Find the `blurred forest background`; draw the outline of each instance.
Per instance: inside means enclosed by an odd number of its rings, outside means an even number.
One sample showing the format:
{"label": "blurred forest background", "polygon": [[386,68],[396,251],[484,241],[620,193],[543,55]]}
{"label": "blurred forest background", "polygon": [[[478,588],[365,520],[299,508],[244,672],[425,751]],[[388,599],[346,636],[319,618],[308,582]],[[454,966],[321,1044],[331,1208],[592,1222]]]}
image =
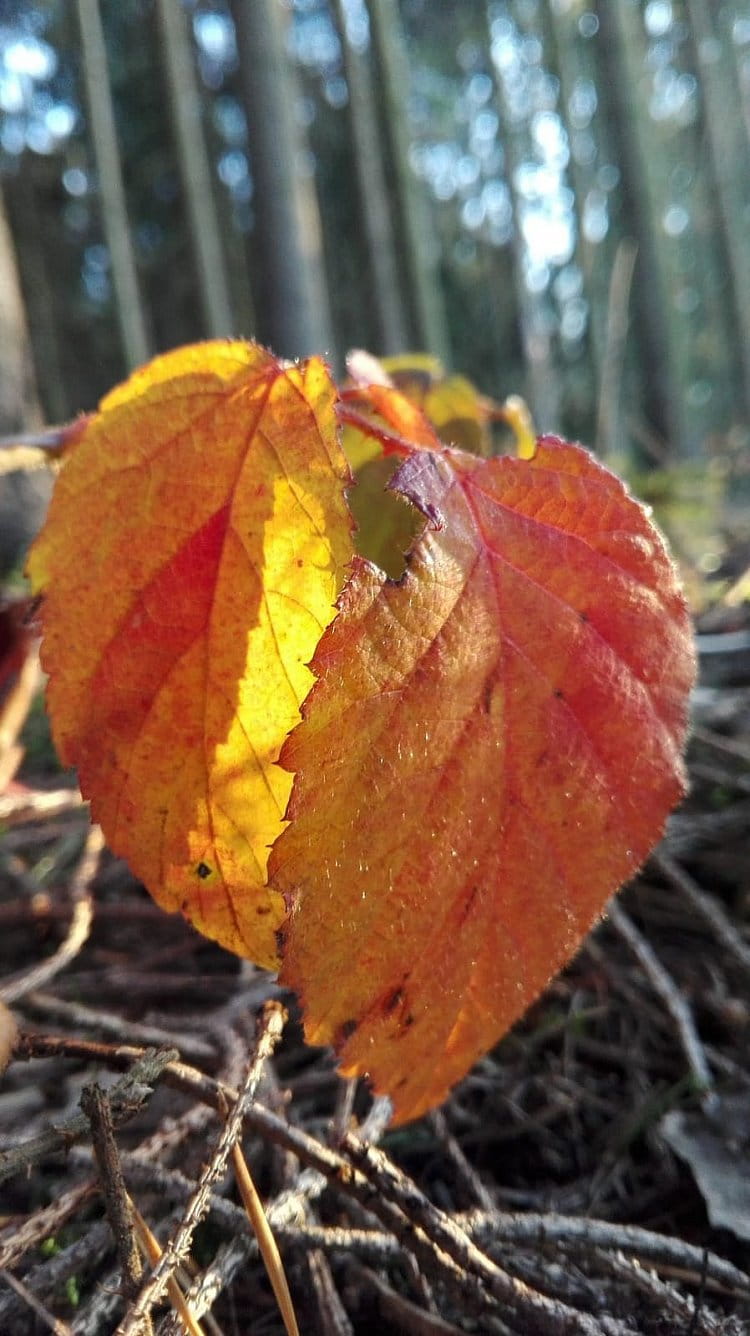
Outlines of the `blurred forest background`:
{"label": "blurred forest background", "polygon": [[100,0],[0,0],[0,432],[66,419],[94,404],[129,368],[176,344],[211,336],[252,335],[288,357],[324,350],[338,372],[351,345],[382,353],[428,350],[498,399],[516,391],[528,398],[538,427],[585,440],[649,492],[675,506],[679,546],[708,569],[720,562],[727,531],[739,537],[750,512],[750,0]]}

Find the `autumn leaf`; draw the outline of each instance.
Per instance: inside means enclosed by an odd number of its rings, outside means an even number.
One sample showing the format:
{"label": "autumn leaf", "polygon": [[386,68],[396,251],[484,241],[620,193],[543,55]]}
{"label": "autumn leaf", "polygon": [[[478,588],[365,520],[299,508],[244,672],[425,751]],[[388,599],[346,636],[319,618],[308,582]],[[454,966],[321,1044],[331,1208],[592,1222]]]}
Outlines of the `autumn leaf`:
{"label": "autumn leaf", "polygon": [[342,490],[350,475],[338,443],[334,389],[324,364],[315,358],[299,367],[287,367],[257,345],[215,341],[159,357],[106,397],[66,455],[47,523],[28,560],[34,589],[43,592],[44,665],[50,676],[47,701],[62,762],[77,766],[82,789],[113,850],[124,857],[163,907],[182,911],[206,935],[268,967],[277,964],[275,932],[285,915],[282,898],[265,884],[268,849],[282,828],[292,777],[275,763],[312,680],[307,664],[333,611],[351,553],[350,521]]}
{"label": "autumn leaf", "polygon": [[619,481],[581,448],[543,437],[533,459],[480,459],[452,450],[419,449],[404,461],[391,484],[428,519],[399,582],[360,558],[311,664],[317,679],[280,759],[295,775],[287,828],[271,851],[270,880],[290,906],[281,979],[302,995],[308,1041],[335,1045],[346,1075],[364,1074],[394,1101],[397,1123],[415,1117],[443,1099],[450,1087],[505,1032],[573,953],[615,889],[638,867],[660,834],[666,815],[684,790],[681,754],[694,661],[687,610],[669,556],[645,512]]}

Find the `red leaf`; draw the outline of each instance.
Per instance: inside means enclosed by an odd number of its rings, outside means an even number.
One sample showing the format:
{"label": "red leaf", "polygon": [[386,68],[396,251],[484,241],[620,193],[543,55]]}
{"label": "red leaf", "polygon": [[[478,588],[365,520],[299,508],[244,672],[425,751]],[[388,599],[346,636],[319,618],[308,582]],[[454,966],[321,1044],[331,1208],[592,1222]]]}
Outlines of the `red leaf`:
{"label": "red leaf", "polygon": [[282,980],[302,993],[309,1041],[336,1044],[345,1074],[365,1074],[394,1100],[397,1122],[414,1117],[444,1098],[449,1087],[501,1036],[575,950],[614,890],[639,867],[685,784],[681,753],[694,660],[687,609],[663,543],[644,511],[619,481],[579,447],[545,437],[532,461],[419,450],[402,464],[392,484],[429,519],[399,582],[360,559],[312,662],[317,681],[280,759],[296,774],[286,829],[272,851],[269,876],[291,906]]}

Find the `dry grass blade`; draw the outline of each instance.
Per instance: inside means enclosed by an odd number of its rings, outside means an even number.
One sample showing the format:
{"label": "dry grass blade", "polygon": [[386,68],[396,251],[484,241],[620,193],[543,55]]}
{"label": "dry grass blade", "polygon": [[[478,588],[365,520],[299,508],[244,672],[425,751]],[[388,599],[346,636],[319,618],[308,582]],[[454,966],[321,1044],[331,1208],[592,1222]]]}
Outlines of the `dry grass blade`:
{"label": "dry grass blade", "polygon": [[608,918],[635,955],[656,993],[660,997],[673,1020],[697,1090],[708,1095],[713,1089],[713,1080],[702,1043],[698,1035],[690,1009],[649,944],[626,913],[616,901],[612,901],[608,908]]}
{"label": "dry grass blade", "polygon": [[240,1146],[236,1144],[231,1148],[237,1184],[259,1247],[284,1323],[288,1336],[299,1336],[299,1330],[280,1253],[272,1232]]}

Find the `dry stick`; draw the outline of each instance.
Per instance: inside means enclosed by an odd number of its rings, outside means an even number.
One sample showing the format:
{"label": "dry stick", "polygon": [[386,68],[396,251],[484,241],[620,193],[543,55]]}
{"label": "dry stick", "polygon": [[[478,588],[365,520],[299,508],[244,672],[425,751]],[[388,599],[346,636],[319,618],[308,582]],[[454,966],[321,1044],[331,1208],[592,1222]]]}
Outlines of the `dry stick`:
{"label": "dry stick", "polygon": [[354,1336],[354,1330],[335,1284],[327,1256],[321,1250],[313,1250],[303,1255],[307,1268],[309,1284],[314,1296],[316,1306],[317,1326],[328,1336]]}
{"label": "dry stick", "polygon": [[441,1110],[435,1110],[430,1115],[430,1120],[441,1147],[456,1169],[462,1181],[481,1208],[490,1213],[496,1209],[492,1196],[475,1168],[468,1160],[458,1142],[451,1132],[444,1114]]}
{"label": "dry stick", "polygon": [[[71,1277],[75,1277],[77,1285],[82,1285],[85,1278],[95,1274],[103,1260],[111,1250],[111,1231],[107,1222],[102,1219],[91,1225],[83,1235],[48,1259],[25,1272],[24,1283],[27,1289],[42,1302],[54,1301]],[[19,1314],[22,1310],[21,1301],[12,1293],[5,1295],[0,1292],[0,1331],[7,1333],[14,1331],[19,1321]],[[112,1282],[116,1284],[118,1276],[114,1275]]]}
{"label": "dry stick", "polygon": [[91,1029],[106,1037],[127,1043],[153,1047],[173,1047],[179,1050],[181,1055],[192,1062],[213,1062],[216,1056],[215,1047],[198,1036],[188,1033],[184,1034],[159,1027],[130,1021],[122,1016],[61,999],[54,995],[36,991],[23,996],[23,1010],[56,1021],[68,1023],[78,1029]]}
{"label": "dry stick", "polygon": [[734,739],[692,722],[690,730],[691,739],[700,741],[720,752],[750,763],[750,747]]}
{"label": "dry stick", "polygon": [[286,1014],[278,1003],[271,1002],[266,1005],[253,1059],[245,1081],[219,1138],[215,1150],[203,1172],[193,1195],[189,1201],[181,1224],[117,1330],[117,1336],[134,1336],[143,1330],[143,1319],[163,1293],[176,1267],[189,1250],[195,1228],[209,1208],[212,1187],[224,1175],[232,1146],[241,1134],[243,1119],[254,1099],[264,1063],[271,1054],[281,1035]]}
{"label": "dry stick", "polygon": [[47,1207],[38,1210],[21,1224],[13,1229],[8,1238],[0,1243],[0,1269],[14,1266],[29,1249],[37,1246],[43,1240],[57,1233],[73,1214],[97,1194],[98,1188],[94,1179],[78,1185],[59,1197]]}
{"label": "dry stick", "polygon": [[[654,1265],[684,1268],[699,1275],[703,1262],[703,1252],[689,1244],[634,1226],[559,1215],[473,1212],[458,1219],[468,1233],[480,1240],[525,1241],[538,1245],[546,1241],[586,1250],[591,1244],[631,1252]],[[335,1182],[342,1190],[372,1210],[373,1196],[372,1186],[343,1158],[258,1103],[246,1110],[245,1123],[257,1134],[289,1151],[310,1168],[300,1176],[315,1188],[322,1178]],[[364,1260],[376,1261],[399,1248],[397,1240],[366,1231],[325,1229],[304,1225],[294,1204],[300,1200],[300,1185],[296,1191],[286,1190],[269,1209],[269,1217],[279,1237],[301,1246],[361,1249]],[[121,1068],[144,1060],[143,1049],[65,1040],[58,1036],[22,1036],[18,1046],[23,1056],[69,1053]],[[236,1101],[237,1092],[182,1062],[170,1062],[162,1069],[164,1082],[218,1111],[224,1100]],[[708,1254],[708,1274],[713,1283],[745,1296],[750,1293],[750,1278],[716,1254]],[[181,1176],[147,1164],[146,1172],[186,1195],[192,1184],[178,1185]],[[237,1223],[246,1221],[242,1211],[215,1197],[213,1203],[218,1211],[235,1209]],[[67,1124],[53,1137],[52,1149],[64,1143]],[[247,1240],[236,1239],[242,1255],[238,1265],[247,1257]],[[136,1166],[138,1156],[128,1155],[125,1164]],[[35,1161],[22,1158],[14,1171]],[[396,1216],[403,1223],[401,1211]],[[0,1180],[3,1175],[0,1157]]]}
{"label": "dry stick", "polygon": [[689,1329],[697,1336],[721,1336],[721,1331],[725,1328],[722,1320],[707,1312],[697,1310],[691,1301],[682,1295],[672,1286],[666,1283],[631,1259],[627,1259],[608,1253],[599,1255],[605,1271],[627,1282],[653,1305],[656,1317],[669,1317],[680,1323],[680,1330],[685,1331]]}
{"label": "dry stick", "polygon": [[395,1330],[415,1336],[462,1336],[464,1329],[459,1329],[435,1314],[428,1313],[392,1289],[370,1269],[355,1263],[349,1269],[359,1288],[363,1290],[370,1289],[376,1295],[381,1318],[392,1323]]}
{"label": "dry stick", "polygon": [[132,1209],[125,1186],[115,1136],[110,1102],[102,1089],[96,1082],[83,1089],[80,1100],[81,1109],[90,1122],[93,1148],[108,1217],[114,1238],[122,1275],[121,1288],[123,1297],[127,1302],[137,1294],[143,1270],[135,1232]]}
{"label": "dry stick", "polygon": [[[251,1253],[255,1241],[246,1234],[242,1234],[218,1248],[213,1259],[185,1296],[193,1315],[202,1316],[207,1314],[221,1294],[229,1286],[236,1275],[245,1265]],[[178,1316],[173,1313],[165,1318],[158,1328],[158,1336],[182,1336]],[[244,1212],[236,1208],[245,1228],[250,1228]]]}
{"label": "dry stick", "polygon": [[[131,1050],[124,1065],[130,1066],[130,1071],[109,1090],[113,1118],[116,1124],[126,1121],[136,1114],[152,1095],[154,1085],[175,1055],[175,1050],[145,1051]],[[7,1151],[0,1152],[0,1183],[18,1172],[27,1172],[30,1166],[52,1153],[69,1146],[89,1132],[89,1121],[82,1113],[67,1119],[61,1124]],[[21,1036],[15,1055],[28,1046],[25,1041],[33,1041],[34,1036]],[[65,1041],[58,1041],[58,1051],[65,1049]]]}
{"label": "dry stick", "polygon": [[93,920],[93,903],[91,887],[97,871],[100,857],[104,847],[104,838],[99,827],[95,825],[90,829],[82,854],[71,883],[71,898],[73,910],[67,936],[53,956],[25,972],[19,977],[6,983],[0,990],[0,999],[7,1003],[14,1003],[30,991],[48,983],[76,957],[88,938]]}
{"label": "dry stick", "polygon": [[[346,1136],[343,1144],[350,1158],[382,1197],[398,1205],[414,1232],[415,1239],[421,1232],[451,1260],[462,1274],[473,1275],[507,1312],[533,1323],[540,1336],[591,1336],[604,1330],[595,1318],[577,1311],[566,1304],[537,1292],[495,1264],[447,1214],[436,1208],[411,1180],[393,1165],[380,1150],[364,1145],[352,1136]],[[623,1325],[619,1328],[624,1334],[628,1329]],[[377,1209],[371,1202],[371,1209],[377,1214]]]}
{"label": "dry stick", "polygon": [[705,1096],[710,1096],[713,1085],[713,1080],[701,1041],[698,1035],[690,1009],[669,975],[644,937],[618,903],[614,900],[609,903],[607,912],[610,921],[636,957],[653,988],[664,1004],[675,1025],[697,1090]]}
{"label": "dry stick", "polygon": [[0,795],[0,821],[6,826],[16,826],[38,821],[45,821],[54,816],[84,807],[84,799],[78,790],[67,788],[50,791],[33,791]]}
{"label": "dry stick", "polygon": [[26,655],[17,678],[0,710],[0,793],[5,789],[16,773],[24,755],[24,747],[18,743],[18,739],[32,704],[34,696],[42,680],[38,649],[32,647]]}
{"label": "dry stick", "polygon": [[[72,1324],[74,1336],[101,1336],[105,1332],[110,1333],[114,1331],[116,1322],[121,1314],[122,1306],[119,1291],[119,1267],[97,1277],[98,1282],[87,1302],[82,1305]],[[163,1223],[166,1229],[176,1227],[181,1215],[180,1211],[173,1211]],[[176,1336],[184,1336],[184,1328],[179,1318],[175,1318],[177,1322]],[[109,1226],[105,1225],[107,1236],[111,1238]]]}
{"label": "dry stick", "polygon": [[662,851],[653,854],[650,860],[683,896],[708,924],[717,940],[743,969],[750,971],[750,947],[743,939],[728,917],[718,900],[704,891],[692,877],[670,856]]}
{"label": "dry stick", "polygon": [[[681,1240],[656,1233],[637,1225],[620,1224],[583,1217],[533,1213],[493,1213],[473,1212],[458,1218],[468,1233],[488,1248],[494,1239],[497,1244],[526,1243],[539,1247],[551,1242],[586,1257],[592,1248],[628,1253],[653,1266],[663,1270],[680,1269],[693,1274],[698,1284],[706,1264],[704,1250]],[[711,1252],[708,1256],[708,1277],[715,1286],[736,1295],[750,1296],[750,1277],[725,1259]]]}
{"label": "dry stick", "polygon": [[20,1299],[33,1310],[36,1315],[55,1336],[70,1336],[71,1330],[67,1324],[54,1317],[33,1293],[19,1280],[6,1270],[0,1273],[0,1279],[17,1294]]}
{"label": "dry stick", "polygon": [[[666,1274],[678,1272],[690,1283],[700,1284],[704,1270],[711,1289],[736,1297],[750,1297],[750,1277],[727,1260],[684,1241],[637,1226],[553,1213],[510,1213],[493,1210],[489,1212],[478,1210],[457,1214],[456,1222],[470,1238],[487,1250],[506,1251],[514,1243],[538,1249],[553,1245],[586,1259],[593,1250],[625,1253]],[[402,1248],[395,1236],[376,1230],[326,1226],[288,1219],[286,1191],[266,1206],[267,1215],[278,1239],[288,1246],[331,1253],[351,1253],[368,1265],[384,1268],[403,1258]],[[140,1150],[122,1154],[126,1180],[149,1187],[170,1199],[186,1200],[195,1185],[178,1171],[145,1160]],[[235,1236],[247,1231],[247,1219],[238,1205],[214,1194],[210,1206],[220,1224]]]}

